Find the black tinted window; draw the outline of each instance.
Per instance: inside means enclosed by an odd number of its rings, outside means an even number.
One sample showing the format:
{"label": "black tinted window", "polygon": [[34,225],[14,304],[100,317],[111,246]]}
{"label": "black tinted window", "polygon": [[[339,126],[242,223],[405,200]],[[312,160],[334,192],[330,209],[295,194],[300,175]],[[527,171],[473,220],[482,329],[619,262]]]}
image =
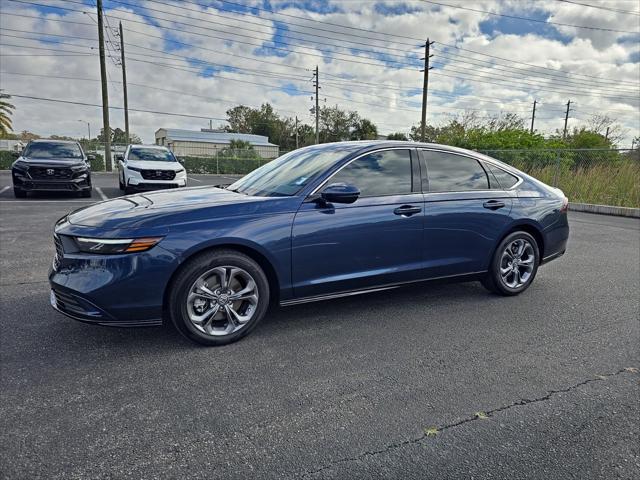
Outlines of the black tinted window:
{"label": "black tinted window", "polygon": [[495,178],[497,179],[498,185],[492,184],[491,188],[494,189],[508,189],[512,187],[517,183],[519,179],[515,176],[499,168],[492,165],[488,165]]}
{"label": "black tinted window", "polygon": [[388,150],[370,154],[354,161],[341,170],[329,180],[328,184],[339,183],[347,183],[352,184],[359,188],[362,196],[377,196],[406,194],[411,193],[412,175],[410,150]]}
{"label": "black tinted window", "polygon": [[25,157],[53,159],[60,158],[68,159],[69,158],[78,159],[83,158],[82,152],[78,144],[72,143],[48,142],[33,142],[28,145],[23,154]]}
{"label": "black tinted window", "polygon": [[449,153],[430,151],[423,151],[427,161],[427,167],[429,182],[429,192],[436,192],[462,191],[477,190],[485,190],[489,188],[489,182],[485,171],[478,161],[471,158]]}

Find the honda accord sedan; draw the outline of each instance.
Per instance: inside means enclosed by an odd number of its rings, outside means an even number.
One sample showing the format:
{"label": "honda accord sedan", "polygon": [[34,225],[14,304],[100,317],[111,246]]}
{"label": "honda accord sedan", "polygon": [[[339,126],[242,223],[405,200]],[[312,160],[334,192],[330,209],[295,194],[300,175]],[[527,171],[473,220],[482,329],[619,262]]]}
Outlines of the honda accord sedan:
{"label": "honda accord sedan", "polygon": [[564,254],[568,240],[567,199],[562,192],[492,158],[459,148],[423,143],[366,141],[316,145],[293,151],[271,162],[226,187],[200,187],[132,195],[103,202],[74,211],[57,222],[54,230],[55,255],[49,277],[52,307],[75,319],[101,325],[124,326],[158,325],[165,319],[190,340],[208,345],[220,345],[235,341],[251,332],[273,304],[289,305],[396,288],[416,282],[440,279],[478,280],[491,291],[501,295],[519,295],[532,284],[539,266]]}

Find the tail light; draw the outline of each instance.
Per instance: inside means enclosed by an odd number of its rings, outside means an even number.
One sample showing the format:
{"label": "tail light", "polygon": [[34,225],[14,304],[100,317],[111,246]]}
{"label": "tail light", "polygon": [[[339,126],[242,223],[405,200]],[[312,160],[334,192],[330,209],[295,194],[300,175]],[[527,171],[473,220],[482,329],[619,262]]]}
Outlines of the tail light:
{"label": "tail light", "polygon": [[567,212],[568,208],[569,201],[567,197],[564,197],[563,200],[562,206],[560,210],[560,212]]}

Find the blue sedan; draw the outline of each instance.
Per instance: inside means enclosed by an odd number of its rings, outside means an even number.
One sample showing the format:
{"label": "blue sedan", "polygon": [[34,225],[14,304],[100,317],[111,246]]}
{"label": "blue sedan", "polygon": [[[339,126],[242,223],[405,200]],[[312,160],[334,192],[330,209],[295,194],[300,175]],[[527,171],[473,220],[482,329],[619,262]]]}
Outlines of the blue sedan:
{"label": "blue sedan", "polygon": [[491,291],[501,295],[516,295],[529,288],[540,265],[564,254],[569,234],[567,215],[568,200],[562,192],[492,158],[458,148],[422,143],[366,141],[325,144],[307,147],[288,153],[225,187],[202,187],[125,196],[78,209],[56,222],[54,237],[56,252],[49,276],[52,307],[77,320],[101,325],[124,326],[158,325],[166,318],[187,338],[206,345],[222,345],[239,339],[254,329],[272,304],[289,305],[394,288],[414,282],[439,279],[478,280]]}

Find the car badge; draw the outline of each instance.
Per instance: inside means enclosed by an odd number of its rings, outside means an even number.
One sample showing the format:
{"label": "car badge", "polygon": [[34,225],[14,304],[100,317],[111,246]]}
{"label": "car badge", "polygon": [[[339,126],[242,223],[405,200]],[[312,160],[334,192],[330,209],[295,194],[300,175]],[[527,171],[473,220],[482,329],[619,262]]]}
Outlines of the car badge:
{"label": "car badge", "polygon": [[46,172],[49,175],[54,175],[55,171],[54,169],[47,169]]}
{"label": "car badge", "polygon": [[159,176],[163,173],[162,172],[158,170],[157,172],[156,170],[156,175]]}

